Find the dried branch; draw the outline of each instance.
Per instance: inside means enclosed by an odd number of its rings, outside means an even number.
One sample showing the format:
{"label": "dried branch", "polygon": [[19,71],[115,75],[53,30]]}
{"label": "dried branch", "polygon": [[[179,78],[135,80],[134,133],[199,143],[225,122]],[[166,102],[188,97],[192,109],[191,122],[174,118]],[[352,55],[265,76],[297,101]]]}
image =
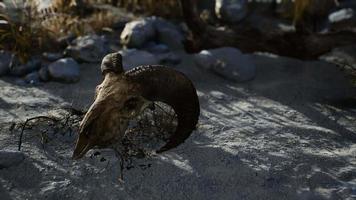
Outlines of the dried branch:
{"label": "dried branch", "polygon": [[25,123],[22,126],[20,135],[18,143],[18,151],[21,151],[22,141],[23,136],[24,132],[25,129],[27,124],[31,121],[35,120],[44,119],[55,122],[57,122],[60,120],[58,119],[53,117],[45,116],[37,116],[35,117],[34,117],[26,119]]}

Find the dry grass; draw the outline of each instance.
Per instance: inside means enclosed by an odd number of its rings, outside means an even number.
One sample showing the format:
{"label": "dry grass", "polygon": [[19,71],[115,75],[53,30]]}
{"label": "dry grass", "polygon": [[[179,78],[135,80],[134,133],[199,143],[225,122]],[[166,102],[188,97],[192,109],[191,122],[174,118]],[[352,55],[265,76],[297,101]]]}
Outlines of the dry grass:
{"label": "dry grass", "polygon": [[21,14],[20,18],[16,20],[11,18],[7,13],[0,14],[0,19],[3,23],[0,27],[0,44],[2,44],[1,48],[8,49],[11,51],[19,58],[20,62],[25,63],[29,58],[34,51],[34,49],[41,49],[48,43],[44,42],[51,37],[49,32],[39,27],[37,21],[33,17],[32,8],[26,7]]}
{"label": "dry grass", "polygon": [[110,1],[113,2],[117,2],[117,5],[128,10],[141,13],[145,13],[149,15],[153,15],[165,17],[170,18],[178,18],[182,16],[181,9],[180,1],[178,0],[119,0],[117,1]]}
{"label": "dry grass", "polygon": [[[150,156],[152,151],[159,149],[159,147],[163,145],[174,132],[177,126],[177,117],[172,108],[162,103],[156,102],[154,110],[147,109],[139,116],[131,121],[129,126],[125,133],[125,137],[120,145],[120,154],[124,156],[125,160],[128,161],[133,158],[141,158]],[[82,119],[84,113],[75,113],[71,111],[62,117],[48,116],[38,116],[27,119],[24,123],[15,124],[13,129],[19,129],[20,133],[18,149],[21,150],[21,146],[30,136],[25,135],[25,131],[29,129],[36,130],[37,135],[34,135],[39,138],[43,149],[45,149],[45,145],[52,142],[59,142],[54,140],[53,136],[59,134],[63,136],[67,134],[71,135],[78,131],[79,123]],[[73,145],[75,141],[75,136],[73,140],[67,141],[69,144]]]}
{"label": "dry grass", "polygon": [[103,28],[110,27],[112,26],[114,22],[118,20],[116,16],[112,12],[108,10],[96,10],[90,7],[90,3],[86,1],[72,0],[56,0],[51,7],[41,12],[42,24],[43,28],[55,33],[59,36],[63,36],[69,34],[82,35],[98,31],[102,31]]}
{"label": "dry grass", "polygon": [[294,9],[293,13],[294,17],[293,21],[295,25],[298,21],[302,20],[303,16],[307,14],[309,15],[316,16],[322,16],[327,15],[330,11],[331,8],[336,6],[339,4],[337,0],[295,0],[294,5]]}
{"label": "dry grass", "polygon": [[7,11],[3,4],[1,4],[4,11],[0,15],[0,49],[6,49],[12,52],[24,63],[35,53],[46,50],[50,47],[52,51],[56,40],[56,38],[70,34],[81,35],[103,30],[103,28],[110,27],[117,19],[111,12],[103,10],[99,10],[91,13],[91,14],[83,16],[79,13],[82,8],[79,0],[56,0],[51,7],[38,11],[34,1],[29,1],[29,3],[23,4],[24,9],[18,11],[16,18],[12,18],[9,16],[15,16],[6,12],[14,12],[12,11]]}

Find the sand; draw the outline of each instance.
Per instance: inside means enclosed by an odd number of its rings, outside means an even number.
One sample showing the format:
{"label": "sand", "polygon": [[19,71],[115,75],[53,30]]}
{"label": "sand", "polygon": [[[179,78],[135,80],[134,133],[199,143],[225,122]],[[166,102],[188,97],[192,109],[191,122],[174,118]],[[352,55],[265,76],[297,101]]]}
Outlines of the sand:
{"label": "sand", "polygon": [[[119,173],[119,163],[112,150],[102,150],[99,156],[91,156],[92,151],[83,159],[76,161],[70,159],[76,134],[66,135],[55,134],[43,150],[36,130],[26,130],[22,149],[26,157],[22,163],[0,171],[0,199],[150,199],[311,199],[356,199],[356,108],[337,107],[332,103],[356,94],[341,71],[334,65],[317,61],[302,61],[281,57],[262,55],[251,55],[257,66],[257,75],[254,80],[244,83],[234,83],[196,67],[191,56],[184,54],[182,63],[174,68],[184,72],[191,78],[197,87],[201,105],[201,114],[198,128],[186,142],[177,148],[165,153],[144,159],[134,159],[132,169],[124,171],[124,182],[118,181]],[[79,83],[70,85],[51,82],[41,86],[25,87],[16,85],[12,79],[6,78],[0,80],[0,150],[16,150],[20,129],[9,130],[11,124],[23,121],[30,117],[41,115],[51,115],[62,117],[66,114],[66,108],[71,106],[83,110],[87,109],[92,100],[94,88],[101,80],[98,64],[81,64],[81,79]]]}

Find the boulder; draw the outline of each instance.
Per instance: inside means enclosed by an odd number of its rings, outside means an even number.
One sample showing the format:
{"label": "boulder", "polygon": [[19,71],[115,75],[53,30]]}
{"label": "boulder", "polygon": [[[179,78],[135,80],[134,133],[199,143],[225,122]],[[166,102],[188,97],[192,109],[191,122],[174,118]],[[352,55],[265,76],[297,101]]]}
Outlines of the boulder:
{"label": "boulder", "polygon": [[240,82],[246,81],[250,80],[254,78],[256,74],[256,66],[252,61],[249,56],[242,54],[240,50],[230,47],[224,47],[210,50],[203,50],[199,53],[194,55],[195,62],[198,66],[206,69],[211,71],[216,74],[233,81]]}
{"label": "boulder", "polygon": [[65,55],[66,55],[73,58],[79,62],[85,62],[94,63],[101,62],[102,58],[108,53],[110,52],[110,49],[107,41],[104,37],[93,34],[92,35],[88,35],[79,37],[75,39],[72,43],[72,45],[68,46],[65,51]]}
{"label": "boulder", "polygon": [[159,59],[156,58],[156,56],[146,51],[134,49],[125,49],[127,50],[123,50],[119,51],[123,58],[123,66],[125,70],[128,70],[141,65],[146,65],[159,64]]}
{"label": "boulder", "polygon": [[57,60],[63,57],[64,56],[60,53],[54,53],[44,52],[42,55],[43,58],[48,61],[52,61],[52,62]]}
{"label": "boulder", "polygon": [[181,58],[180,56],[173,52],[167,52],[169,53],[158,54],[157,57],[159,61],[160,64],[167,65],[176,65],[180,63],[181,62]]}
{"label": "boulder", "polygon": [[9,71],[9,66],[11,61],[11,57],[12,57],[11,53],[6,51],[1,50],[0,53],[0,76],[6,75],[10,70]]}
{"label": "boulder", "polygon": [[46,65],[47,66],[42,66],[40,70],[38,71],[40,80],[46,82],[50,80],[50,74],[49,76],[48,66]]}
{"label": "boulder", "polygon": [[126,24],[120,36],[121,44],[131,48],[137,48],[141,47],[148,41],[154,38],[155,34],[155,29],[154,24],[152,18],[146,18],[138,20],[127,23]]}
{"label": "boulder", "polygon": [[339,65],[347,65],[355,70],[356,70],[356,45],[348,45],[350,46],[338,47],[334,49],[330,52],[324,55],[320,56],[320,60],[323,60],[328,62],[335,63]]}
{"label": "boulder", "polygon": [[39,69],[41,65],[41,59],[37,58],[32,58],[25,64],[15,65],[10,68],[10,74],[14,76],[23,76]]}
{"label": "boulder", "polygon": [[216,0],[215,7],[216,16],[220,19],[229,23],[235,23],[240,21],[246,17],[248,12],[247,3],[249,2],[246,0]]}
{"label": "boulder", "polygon": [[25,157],[23,153],[18,151],[2,150],[0,150],[0,169],[4,169],[9,168],[13,166],[15,166],[19,164],[23,161]]}
{"label": "boulder", "polygon": [[335,23],[345,20],[351,19],[351,18],[355,17],[355,13],[353,9],[351,8],[343,8],[345,9],[338,10],[329,14],[329,20],[331,23]]}
{"label": "boulder", "polygon": [[24,79],[26,82],[26,83],[34,85],[36,85],[40,83],[40,77],[38,72],[36,71],[34,72],[32,72],[28,74],[24,77]]}
{"label": "boulder", "polygon": [[152,42],[148,42],[145,46],[144,49],[150,52],[150,53],[159,54],[166,53],[170,51],[167,45],[163,44],[157,44],[157,43],[150,41]]}
{"label": "boulder", "polygon": [[54,80],[66,83],[73,83],[79,81],[80,75],[80,69],[78,63],[72,58],[63,58],[59,60],[52,63],[48,66],[48,70],[50,77]]}
{"label": "boulder", "polygon": [[160,43],[166,44],[169,48],[175,50],[179,50],[184,49],[183,40],[184,42],[184,37],[182,33],[177,26],[168,21],[161,18],[154,17],[150,18],[153,20],[157,36],[157,41]]}
{"label": "boulder", "polygon": [[152,40],[157,40],[158,43],[162,43],[166,45],[171,49],[183,49],[183,44],[184,36],[180,30],[178,26],[168,21],[158,17],[152,16],[154,17],[149,17],[142,19],[130,22],[126,24],[124,29],[121,34],[120,39],[122,44],[130,48],[139,48],[143,47],[148,42]]}

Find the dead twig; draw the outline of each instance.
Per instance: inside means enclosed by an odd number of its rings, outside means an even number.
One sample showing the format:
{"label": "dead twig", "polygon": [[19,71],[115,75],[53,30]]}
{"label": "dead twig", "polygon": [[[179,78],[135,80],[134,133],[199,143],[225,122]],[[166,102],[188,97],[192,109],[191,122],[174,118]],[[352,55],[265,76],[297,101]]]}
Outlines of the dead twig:
{"label": "dead twig", "polygon": [[22,142],[24,131],[26,127],[26,126],[30,121],[42,119],[51,120],[49,121],[57,122],[60,120],[58,119],[53,117],[45,116],[37,116],[35,117],[34,117],[26,119],[25,123],[22,125],[21,132],[19,137],[18,146],[18,151],[21,151]]}

